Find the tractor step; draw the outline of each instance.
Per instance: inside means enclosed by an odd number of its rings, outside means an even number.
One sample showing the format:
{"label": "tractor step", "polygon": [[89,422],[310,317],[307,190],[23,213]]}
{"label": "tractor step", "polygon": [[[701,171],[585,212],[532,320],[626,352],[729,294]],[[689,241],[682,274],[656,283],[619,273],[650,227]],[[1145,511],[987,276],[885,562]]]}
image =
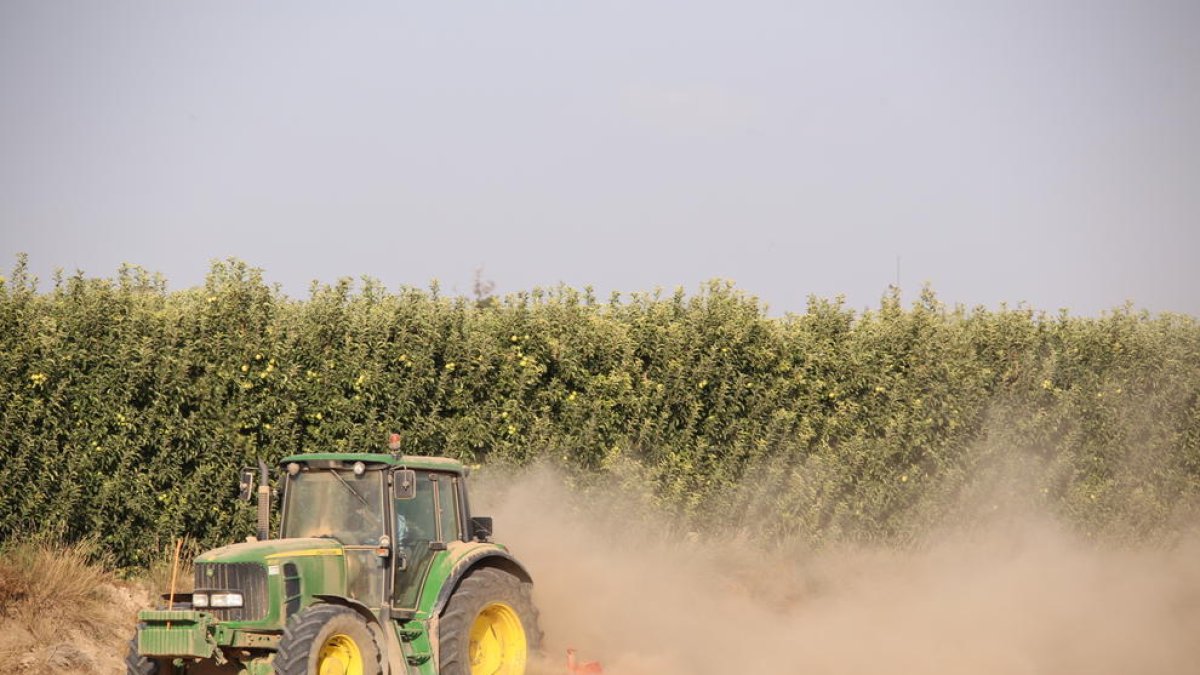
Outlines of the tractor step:
{"label": "tractor step", "polygon": [[429,653],[425,653],[414,653],[406,656],[406,660],[409,665],[419,666],[429,661],[433,656]]}

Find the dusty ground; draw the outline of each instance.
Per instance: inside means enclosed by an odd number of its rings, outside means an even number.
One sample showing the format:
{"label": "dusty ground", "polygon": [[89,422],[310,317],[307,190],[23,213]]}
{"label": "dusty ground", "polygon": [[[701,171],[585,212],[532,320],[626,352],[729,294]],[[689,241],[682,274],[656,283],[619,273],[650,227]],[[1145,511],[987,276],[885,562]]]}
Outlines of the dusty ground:
{"label": "dusty ground", "polygon": [[[577,647],[583,659],[602,661],[607,675],[848,674],[876,673],[1050,675],[1200,674],[1200,536],[1186,535],[1171,543],[1129,548],[1085,542],[1049,520],[1029,514],[930,537],[923,545],[905,548],[844,547],[813,552],[794,545],[767,552],[745,540],[710,541],[675,530],[642,512],[634,517],[617,502],[607,504],[570,495],[552,473],[537,470],[516,481],[481,482],[476,508],[496,517],[497,534],[533,572],[546,641],[544,658],[533,664],[531,675],[564,675],[566,647]],[[149,605],[149,594],[140,586],[125,584],[100,571],[51,593],[48,613],[14,605],[0,606],[0,673],[124,673],[121,662],[136,610]],[[42,561],[44,576],[68,578],[69,564]],[[69,609],[79,602],[91,609],[82,615]]]}
{"label": "dusty ground", "polygon": [[0,673],[123,673],[124,644],[132,634],[136,611],[150,604],[150,595],[142,585],[119,581],[101,564],[91,564],[95,548],[87,545],[68,547],[52,543],[26,543],[8,547],[0,557]]}
{"label": "dusty ground", "polygon": [[125,673],[123,662],[125,643],[132,634],[136,611],[149,605],[150,599],[145,591],[136,587],[108,584],[98,587],[98,594],[107,599],[108,608],[75,625],[66,625],[59,617],[43,615],[22,617],[0,621],[0,661],[8,664],[8,672],[39,674],[44,673]]}

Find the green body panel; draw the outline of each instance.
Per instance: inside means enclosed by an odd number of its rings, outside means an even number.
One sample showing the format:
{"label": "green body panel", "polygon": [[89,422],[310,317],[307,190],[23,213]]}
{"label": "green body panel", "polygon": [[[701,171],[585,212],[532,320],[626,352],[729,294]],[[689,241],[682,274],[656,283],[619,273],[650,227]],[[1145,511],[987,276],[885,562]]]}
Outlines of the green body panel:
{"label": "green body panel", "polygon": [[[224,628],[257,631],[282,631],[286,622],[283,610],[287,600],[284,589],[284,565],[290,562],[296,564],[301,581],[301,608],[313,604],[315,595],[344,595],[346,586],[345,577],[344,548],[339,542],[329,539],[307,538],[303,539],[283,539],[233,544],[203,553],[195,559],[195,563],[251,563],[264,565],[267,569],[268,612],[264,618],[252,621],[228,621],[218,624]],[[217,642],[222,646],[233,646],[237,634],[233,631],[222,631],[229,636]]]}
{"label": "green body panel", "polygon": [[286,457],[280,461],[281,467],[293,462],[303,463],[328,460],[348,462],[361,461],[365,463],[382,463],[390,466],[456,473],[462,475],[466,473],[466,467],[460,462],[451,458],[373,453],[311,453]]}
{"label": "green body panel", "polygon": [[227,563],[238,562],[258,563],[286,558],[295,558],[311,555],[310,551],[328,550],[331,555],[342,556],[342,545],[335,540],[322,538],[298,538],[294,539],[279,539],[231,544],[205,552],[195,558],[196,563],[221,562]]}
{"label": "green body panel", "polygon": [[156,656],[163,655],[202,658],[208,658],[214,655],[216,644],[211,632],[212,616],[204,612],[176,610],[172,611],[141,611],[138,616],[139,622],[143,624],[139,629],[137,636],[139,653],[146,656]]}
{"label": "green body panel", "polygon": [[244,671],[244,675],[276,675],[273,665],[269,659],[257,659],[243,664]]}
{"label": "green body panel", "polygon": [[507,549],[501,545],[493,543],[452,541],[447,546],[447,550],[439,553],[434,559],[422,588],[416,617],[427,620],[436,614],[441,608],[436,606],[441,591],[449,581],[455,580],[469,569],[469,565],[464,566],[464,561],[472,558],[476,555],[490,553],[506,553]]}

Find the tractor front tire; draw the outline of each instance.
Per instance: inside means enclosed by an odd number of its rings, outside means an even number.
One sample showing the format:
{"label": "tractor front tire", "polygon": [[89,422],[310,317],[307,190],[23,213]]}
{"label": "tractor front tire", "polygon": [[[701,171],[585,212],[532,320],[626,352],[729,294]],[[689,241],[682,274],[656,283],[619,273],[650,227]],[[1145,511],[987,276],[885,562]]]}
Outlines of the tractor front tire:
{"label": "tractor front tire", "polygon": [[160,671],[158,663],[141,655],[138,650],[137,639],[136,635],[129,641],[127,653],[125,660],[127,671],[127,675],[157,675]]}
{"label": "tractor front tire", "polygon": [[438,675],[524,675],[528,654],[539,647],[541,639],[537,611],[531,599],[531,585],[500,569],[485,567],[470,572],[455,590],[441,616],[438,629],[440,650]]}
{"label": "tractor front tire", "polygon": [[352,675],[377,675],[381,672],[379,648],[367,623],[360,615],[348,607],[330,604],[316,604],[293,616],[287,624],[274,660],[274,670],[279,675],[313,675],[330,672]]}

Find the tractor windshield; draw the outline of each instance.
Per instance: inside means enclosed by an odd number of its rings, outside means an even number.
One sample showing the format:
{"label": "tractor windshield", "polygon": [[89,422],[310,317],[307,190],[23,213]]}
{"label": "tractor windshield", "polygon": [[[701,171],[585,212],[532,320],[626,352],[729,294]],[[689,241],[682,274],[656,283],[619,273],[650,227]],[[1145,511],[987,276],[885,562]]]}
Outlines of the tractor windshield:
{"label": "tractor windshield", "polygon": [[333,538],[348,546],[377,544],[385,533],[383,471],[368,471],[357,477],[352,471],[336,470],[304,471],[291,477],[285,495],[286,501],[283,534],[284,538],[305,537],[322,537]]}

